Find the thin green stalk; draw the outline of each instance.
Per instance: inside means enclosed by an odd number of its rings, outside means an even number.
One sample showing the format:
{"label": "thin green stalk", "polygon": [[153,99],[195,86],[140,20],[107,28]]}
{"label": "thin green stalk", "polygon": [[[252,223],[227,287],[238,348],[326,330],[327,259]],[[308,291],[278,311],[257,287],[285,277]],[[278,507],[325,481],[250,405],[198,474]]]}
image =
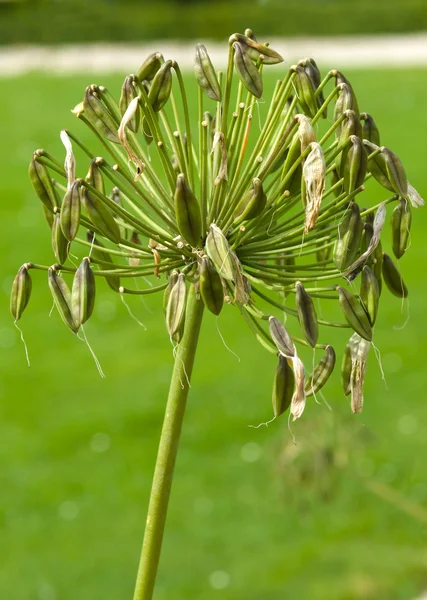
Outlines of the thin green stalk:
{"label": "thin green stalk", "polygon": [[197,299],[195,288],[193,284],[190,289],[186,315],[186,322],[183,337],[177,349],[166,410],[160,441],[152,487],[145,532],[134,596],[134,600],[152,600],[160,556],[173,475],[192,371],[203,313],[203,301]]}

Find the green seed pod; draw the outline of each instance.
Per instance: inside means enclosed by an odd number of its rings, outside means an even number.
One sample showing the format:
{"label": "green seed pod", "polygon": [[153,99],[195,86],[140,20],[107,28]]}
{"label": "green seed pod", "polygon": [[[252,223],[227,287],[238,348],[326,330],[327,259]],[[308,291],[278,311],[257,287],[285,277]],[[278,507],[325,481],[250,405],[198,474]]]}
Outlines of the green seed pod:
{"label": "green seed pod", "polygon": [[351,392],[351,382],[352,360],[352,355],[350,343],[348,343],[345,348],[341,367],[341,377],[342,385],[345,396],[348,396]]}
{"label": "green seed pod", "polygon": [[399,271],[393,261],[391,257],[387,254],[383,252],[382,273],[383,277],[389,291],[394,295],[400,298],[406,298],[408,295],[408,290],[401,276]]}
{"label": "green seed pod", "polygon": [[384,155],[381,152],[377,154],[372,158],[369,158],[369,155],[380,149],[379,147],[364,138],[363,142],[367,150],[368,154],[368,170],[379,183],[386,189],[390,191],[394,191],[388,178]]}
{"label": "green seed pod", "polygon": [[299,104],[306,115],[312,118],[317,112],[318,108],[318,104],[314,88],[312,82],[304,68],[298,65],[292,69],[295,73],[294,84]]}
{"label": "green seed pod", "polygon": [[91,124],[101,136],[105,137],[112,142],[119,143],[118,132],[117,134],[118,125],[114,118],[105,105],[101,102],[99,89],[96,85],[91,85],[86,88],[83,103],[83,107],[84,115]]}
{"label": "green seed pod", "polygon": [[363,138],[380,147],[380,136],[378,128],[373,118],[370,114],[366,113],[361,113],[360,118],[364,121],[363,128]]}
{"label": "green seed pod", "polygon": [[342,164],[342,175],[344,179],[343,184],[345,191],[350,194],[357,188],[363,184],[366,175],[368,159],[367,158],[367,152],[360,138],[354,135],[350,136],[351,144],[343,151]]}
{"label": "green seed pod", "polygon": [[63,321],[73,333],[77,333],[79,326],[74,320],[71,303],[71,292],[67,284],[63,278],[57,274],[57,273],[51,266],[48,271],[48,279],[49,287],[53,297],[55,305]]}
{"label": "green seed pod", "polygon": [[335,71],[336,85],[337,86],[344,84],[348,87],[352,95],[352,103],[354,105],[350,108],[353,110],[359,115],[359,109],[357,99],[355,95],[354,90],[349,80],[339,71]]}
{"label": "green seed pod", "polygon": [[140,81],[151,81],[154,77],[160,68],[162,63],[162,56],[159,52],[154,52],[147,57],[138,70],[137,75]]}
{"label": "green seed pod", "polygon": [[205,305],[209,311],[216,315],[219,315],[222,309],[224,300],[224,293],[221,279],[208,256],[204,256],[201,260],[199,272],[200,272],[200,294]]}
{"label": "green seed pod", "polygon": [[237,33],[231,36],[229,42],[233,44],[237,42],[242,46],[243,50],[253,61],[257,62],[261,55],[263,63],[267,65],[276,64],[283,62],[282,56],[268,46],[261,44],[254,39],[248,36]]}
{"label": "green seed pod", "polygon": [[92,270],[90,266],[90,258],[84,257],[74,276],[71,293],[71,305],[74,322],[79,326],[85,323],[89,318],[93,311],[95,300],[95,278]]}
{"label": "green seed pod", "polygon": [[103,177],[102,172],[99,165],[104,163],[104,159],[98,157],[91,160],[89,167],[88,172],[85,179],[89,184],[102,194],[105,194],[105,189]]}
{"label": "green seed pod", "polygon": [[270,316],[269,319],[269,329],[270,335],[280,354],[286,357],[294,357],[296,352],[294,344],[290,336],[285,327],[276,317]]}
{"label": "green seed pod", "polygon": [[179,275],[178,271],[174,270],[170,276],[168,284],[164,291],[163,298],[163,308],[164,314],[166,317],[166,311],[171,292],[178,280],[178,275]]}
{"label": "green seed pod", "polygon": [[243,84],[249,92],[257,98],[262,98],[263,88],[261,74],[245,51],[244,46],[237,42],[233,43],[234,53],[234,64],[238,75]]}
{"label": "green seed pod", "polygon": [[359,248],[363,229],[363,221],[360,215],[360,210],[357,204],[352,202],[349,206],[345,215],[338,227],[338,235],[334,247],[334,251],[333,258],[335,266],[341,271],[343,271],[352,264]]}
{"label": "green seed pod", "polygon": [[87,187],[82,186],[81,191],[81,200],[93,224],[105,237],[114,243],[119,244],[121,239],[119,227],[109,210],[97,196],[86,188]]}
{"label": "green seed pod", "polygon": [[315,348],[318,338],[318,327],[317,316],[313,301],[309,294],[306,291],[302,283],[297,281],[295,285],[296,291],[296,306],[301,329],[305,338],[311,347]]}
{"label": "green seed pod", "polygon": [[80,190],[81,185],[79,181],[74,181],[70,189],[68,189],[61,204],[60,219],[60,226],[64,236],[69,242],[73,241],[77,234],[80,222],[81,207]]}
{"label": "green seed pod", "polygon": [[180,273],[176,283],[173,287],[170,294],[166,309],[166,325],[170,338],[178,342],[180,341],[184,329],[186,305],[186,292],[187,292],[185,276],[183,273]]}
{"label": "green seed pod", "polygon": [[13,282],[10,301],[10,309],[15,321],[18,321],[21,317],[30,299],[32,287],[32,281],[28,271],[28,265],[24,264],[20,268]]}
{"label": "green seed pod", "polygon": [[[299,61],[298,65],[302,66],[316,92],[321,82],[321,77],[320,72],[314,59],[310,58],[306,58],[300,61]],[[325,100],[322,90],[317,96],[317,104],[319,109],[322,106]],[[327,118],[327,106],[322,113],[323,118]]]}
{"label": "green seed pod", "polygon": [[57,261],[62,265],[66,262],[68,256],[70,243],[64,235],[60,223],[60,213],[55,213],[51,232],[52,234],[52,248]]}
{"label": "green seed pod", "polygon": [[51,178],[49,174],[48,170],[44,164],[38,162],[35,154],[30,163],[28,172],[31,183],[37,195],[42,202],[45,208],[52,213],[57,205],[56,196]]}
{"label": "green seed pod", "polygon": [[[128,108],[131,101],[138,96],[138,92],[137,94],[135,79],[133,75],[130,75],[126,77],[121,90],[121,95],[119,103],[119,107],[121,115],[123,116]],[[139,106],[131,120],[127,123],[127,127],[132,131],[136,133],[139,129],[140,122],[141,118],[141,111]]]}
{"label": "green seed pod", "polygon": [[253,188],[246,193],[236,208],[234,221],[237,225],[243,221],[252,219],[260,215],[263,211],[266,205],[267,199],[266,195],[263,189],[262,183],[259,178],[254,178],[252,182]]}
{"label": "green seed pod", "polygon": [[234,270],[232,256],[231,257],[232,251],[226,238],[219,227],[212,223],[206,240],[205,249],[206,253],[213,263],[219,275],[223,278],[230,281],[234,279]]}
{"label": "green seed pod", "polygon": [[309,396],[317,393],[327,382],[334,369],[336,361],[336,355],[333,346],[327,345],[325,349],[327,354],[319,361],[306,383],[305,386],[306,395]]}
{"label": "green seed pod", "polygon": [[367,314],[360,303],[358,298],[340,286],[337,286],[337,290],[339,297],[339,302],[345,318],[354,331],[357,333],[363,338],[369,341],[372,341],[372,329]]}
{"label": "green seed pod", "polygon": [[376,320],[378,310],[380,293],[377,279],[374,273],[370,267],[366,266],[362,269],[360,292],[360,298],[362,305],[368,316],[371,325],[373,326]]}
{"label": "green seed pod", "polygon": [[400,160],[390,149],[383,147],[380,153],[383,155],[388,179],[393,190],[397,194],[404,197],[408,194],[408,182],[404,168]]}
{"label": "green seed pod", "polygon": [[412,216],[411,209],[408,201],[402,198],[401,198],[398,204],[393,211],[391,220],[392,238],[392,244],[393,252],[396,258],[399,259],[403,256],[408,247]]}
{"label": "green seed pod", "polygon": [[[339,95],[335,105],[334,114],[334,122],[338,120],[346,111],[354,111],[357,115],[359,114],[356,97],[355,96],[352,87],[347,83],[340,83],[340,88]],[[337,135],[340,136],[342,128],[342,124],[340,124],[336,130]]]}
{"label": "green seed pod", "polygon": [[280,354],[278,357],[279,361],[276,370],[273,385],[272,401],[274,418],[276,418],[285,412],[290,406],[293,394],[295,383],[295,378],[293,370],[285,357]]}
{"label": "green seed pod", "polygon": [[[99,261],[108,263],[113,261],[109,253],[96,247],[91,247],[91,259],[93,263]],[[103,277],[112,290],[119,292],[120,287],[121,285],[119,276],[109,275]],[[87,239],[89,243],[102,247],[102,243],[97,239],[92,231],[87,231]]]}
{"label": "green seed pod", "polygon": [[206,48],[203,44],[197,44],[194,62],[194,71],[197,82],[206,95],[213,100],[221,103],[221,90],[216,73]]}
{"label": "green seed pod", "polygon": [[170,96],[172,88],[172,75],[171,71],[173,64],[173,60],[167,60],[157,72],[152,82],[148,98],[154,112],[159,112],[166,104]]}
{"label": "green seed pod", "polygon": [[202,231],[202,222],[200,206],[196,197],[186,182],[184,174],[180,173],[177,178],[176,187],[174,197],[175,212],[178,228],[180,233],[185,240],[194,247],[200,247]]}
{"label": "green seed pod", "polygon": [[[331,171],[331,186],[335,185],[339,182],[341,178],[338,173],[336,168]],[[343,193],[344,189],[342,185],[339,185],[333,192],[335,196],[336,197],[337,197],[342,193]]]}

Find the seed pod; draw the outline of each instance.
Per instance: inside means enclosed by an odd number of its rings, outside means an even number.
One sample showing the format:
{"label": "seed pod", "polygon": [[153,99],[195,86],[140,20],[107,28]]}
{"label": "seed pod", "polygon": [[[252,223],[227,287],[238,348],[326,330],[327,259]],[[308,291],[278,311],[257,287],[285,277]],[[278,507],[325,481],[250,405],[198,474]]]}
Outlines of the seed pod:
{"label": "seed pod", "polygon": [[346,346],[343,354],[343,358],[341,368],[341,378],[344,395],[347,396],[351,393],[351,372],[352,368],[351,347],[349,342]]}
{"label": "seed pod", "polygon": [[263,63],[267,65],[276,64],[283,62],[282,56],[268,46],[261,44],[254,39],[248,36],[237,33],[231,36],[229,41],[230,43],[237,42],[242,46],[245,53],[255,62],[262,56]]}
{"label": "seed pod", "polygon": [[119,226],[108,209],[99,198],[85,187],[83,185],[81,191],[81,199],[86,210],[94,226],[108,239],[114,243],[119,244],[121,239]]}
{"label": "seed pod", "polygon": [[366,113],[361,113],[360,118],[364,121],[363,128],[363,138],[380,147],[380,136],[378,128],[373,118],[370,114]]}
{"label": "seed pod", "polygon": [[357,204],[352,202],[349,206],[345,215],[338,227],[338,235],[334,247],[334,251],[333,258],[335,265],[340,271],[344,271],[353,261],[359,248],[363,229],[363,222],[360,214],[360,210]]}
{"label": "seed pod", "polygon": [[85,323],[89,318],[93,311],[95,300],[95,278],[92,270],[90,266],[90,258],[84,257],[74,276],[71,293],[71,306],[74,322],[79,326]]}
{"label": "seed pod", "polygon": [[408,246],[412,217],[410,206],[408,201],[402,198],[401,198],[398,204],[393,211],[391,220],[392,238],[392,244],[393,252],[396,258],[399,259],[403,256]]}
{"label": "seed pod", "polygon": [[389,181],[385,164],[384,156],[381,152],[376,154],[373,158],[369,158],[369,154],[370,155],[379,150],[379,147],[365,139],[364,138],[363,142],[367,150],[368,154],[368,170],[379,183],[386,189],[390,191],[394,191]]}
{"label": "seed pod", "polygon": [[172,88],[172,75],[171,70],[174,62],[168,59],[160,68],[157,72],[152,82],[148,98],[154,112],[159,112],[166,104],[170,96]]}
{"label": "seed pod", "polygon": [[51,266],[48,271],[48,279],[49,287],[53,297],[55,305],[63,321],[73,333],[77,333],[79,327],[74,320],[71,304],[71,292],[67,284],[63,278],[57,274],[57,273]]}
{"label": "seed pod", "polygon": [[372,341],[372,329],[367,314],[360,303],[358,298],[340,286],[337,286],[337,289],[339,297],[339,302],[345,318],[350,326],[363,338],[369,341]]}
{"label": "seed pod", "polygon": [[296,291],[296,307],[297,309],[299,322],[304,336],[307,341],[313,349],[316,346],[318,338],[318,327],[317,316],[313,301],[309,294],[306,291],[302,283],[297,281],[295,285]]}
{"label": "seed pod", "polygon": [[84,115],[100,135],[107,138],[111,142],[119,143],[119,140],[117,132],[118,126],[114,118],[105,105],[100,100],[100,94],[98,86],[91,85],[86,88],[83,103],[83,107]]}
{"label": "seed pod", "polygon": [[363,133],[362,126],[357,114],[354,110],[349,110],[345,112],[346,118],[343,122],[341,127],[341,131],[339,137],[339,144],[343,143],[353,135],[357,136],[358,138],[362,139]]}
{"label": "seed pod", "polygon": [[382,273],[383,277],[389,291],[394,295],[400,298],[406,298],[408,295],[408,290],[401,276],[399,271],[391,258],[388,254],[384,253],[383,252]]}
{"label": "seed pod", "polygon": [[[92,159],[89,166],[88,172],[85,179],[93,187],[102,194],[105,194],[105,189],[104,182],[101,169],[99,165],[104,163],[104,159],[99,157]],[[118,189],[117,187],[112,189]]]}
{"label": "seed pod", "polygon": [[151,81],[154,77],[161,66],[162,55],[158,52],[154,52],[147,57],[138,70],[137,75],[140,81]]}
{"label": "seed pod", "polygon": [[327,354],[319,361],[306,383],[305,386],[306,395],[309,396],[317,393],[327,382],[334,369],[336,361],[336,355],[333,346],[327,345],[325,349]]}
{"label": "seed pod", "polygon": [[209,311],[216,315],[219,315],[222,309],[224,300],[224,293],[221,279],[211,261],[206,255],[201,259],[200,268],[200,294],[205,305]]}
{"label": "seed pod", "polygon": [[176,187],[174,196],[175,212],[178,228],[181,235],[186,241],[194,247],[199,247],[201,243],[202,225],[201,210],[197,199],[192,191],[186,182],[184,174],[180,173],[177,178]]}
{"label": "seed pod", "polygon": [[31,295],[32,285],[32,281],[28,271],[28,265],[24,264],[20,268],[13,282],[10,301],[10,309],[15,321],[18,321],[21,317],[23,312],[28,304]]}
{"label": "seed pod", "polygon": [[315,96],[315,91],[312,82],[304,68],[298,65],[291,68],[295,73],[294,84],[299,104],[306,115],[312,118],[317,113],[318,107],[317,99]]}
{"label": "seed pod", "polygon": [[273,316],[269,316],[269,329],[270,335],[279,352],[286,357],[294,357],[296,352],[294,344],[290,336],[285,327],[278,319]]}
{"label": "seed pod", "polygon": [[354,91],[353,87],[348,79],[339,71],[335,71],[336,85],[337,86],[344,84],[348,87],[352,95],[352,101],[354,108],[353,107],[350,109],[354,110],[359,116],[359,109],[357,99],[354,93]]}
{"label": "seed pod", "polygon": [[408,194],[408,183],[403,165],[400,160],[390,149],[383,147],[380,153],[383,155],[388,179],[393,190],[397,194],[404,197]]}
{"label": "seed pod", "polygon": [[[133,74],[126,77],[121,90],[121,95],[119,103],[120,112],[122,116],[125,114],[132,100],[138,96],[136,88],[135,80]],[[127,124],[130,130],[136,133],[139,128],[141,117],[141,112],[139,106],[134,115]]]}
{"label": "seed pod", "polygon": [[227,240],[219,227],[212,223],[206,240],[205,247],[206,253],[213,263],[219,275],[226,280],[234,280],[234,271],[233,262],[231,254],[232,252]]}
{"label": "seed pod", "polygon": [[196,51],[194,61],[194,71],[197,82],[206,95],[213,100],[220,102],[221,100],[221,90],[216,73],[206,48],[203,44],[196,44]]}
{"label": "seed pod", "polygon": [[179,275],[178,271],[174,270],[170,276],[168,284],[164,291],[163,298],[163,310],[166,317],[166,311],[171,292],[178,280],[178,275]]}
{"label": "seed pod", "polygon": [[273,412],[275,419],[288,410],[291,403],[295,382],[295,378],[293,370],[289,365],[288,360],[280,354],[278,356],[279,361],[276,369],[273,386],[272,402],[273,408]]}
{"label": "seed pod", "polygon": [[166,309],[166,324],[169,336],[169,337],[177,342],[181,339],[184,327],[186,304],[186,282],[184,273],[180,273],[176,283],[173,287],[170,294]]}
{"label": "seed pod", "polygon": [[342,164],[342,175],[344,179],[343,184],[345,191],[350,194],[357,188],[363,184],[366,174],[368,161],[366,150],[360,138],[354,135],[350,136],[351,144],[343,151]]}
{"label": "seed pod", "polygon": [[[92,262],[96,262],[99,261],[108,263],[113,261],[113,260],[108,252],[100,249],[92,245],[90,254]],[[120,279],[118,276],[110,275],[105,275],[104,278],[112,290],[119,292],[120,284]],[[87,238],[88,242],[97,246],[103,247],[101,242],[97,239],[92,231],[87,231]]]}
{"label": "seed pod", "polygon": [[[345,112],[350,110],[355,112],[357,116],[359,113],[358,108],[357,101],[352,88],[348,83],[339,84],[340,88],[339,95],[335,105],[334,114],[334,122],[336,122]],[[342,124],[337,127],[336,132],[338,136],[341,134]]]}
{"label": "seed pod", "polygon": [[291,404],[290,411],[294,421],[301,416],[305,408],[306,400],[305,387],[305,372],[304,365],[299,357],[295,355],[295,357],[291,360],[295,378],[295,390],[291,400]]}
{"label": "seed pod", "polygon": [[370,267],[366,266],[362,269],[360,292],[360,299],[363,307],[368,316],[371,325],[373,326],[376,320],[379,302],[379,288],[377,279],[374,273]]}
{"label": "seed pod", "polygon": [[53,212],[55,207],[57,206],[56,197],[51,177],[50,176],[48,170],[45,165],[37,161],[36,155],[33,155],[30,163],[28,172],[30,180],[35,191],[39,198],[48,211]]}
{"label": "seed pod", "polygon": [[351,371],[350,380],[351,406],[352,412],[357,414],[361,412],[363,407],[363,385],[366,371],[367,355],[370,348],[370,342],[360,338],[361,337],[354,333],[349,342],[351,355]]}
{"label": "seed pod", "polygon": [[55,213],[51,232],[52,234],[52,248],[57,261],[63,265],[66,261],[68,256],[70,243],[64,235],[60,223],[60,213]]}
{"label": "seed pod", "polygon": [[246,193],[236,208],[234,222],[238,224],[245,220],[249,220],[255,218],[261,214],[266,206],[267,198],[263,188],[261,180],[258,178],[254,178],[252,182],[253,188]]}
{"label": "seed pod", "polygon": [[304,164],[303,171],[303,181],[305,182],[306,194],[303,194],[303,189],[301,189],[301,194],[306,196],[306,206],[305,215],[304,232],[308,233],[316,224],[325,187],[326,179],[326,164],[325,159],[321,145],[315,141],[310,144],[311,150]]}
{"label": "seed pod", "polygon": [[[335,186],[341,179],[336,168],[331,171],[331,186]],[[343,192],[344,190],[342,185],[340,185],[332,191],[336,197],[340,196]]]}
{"label": "seed pod", "polygon": [[[316,92],[321,82],[321,77],[320,72],[314,59],[310,58],[306,58],[298,62],[298,64],[303,67],[315,91]],[[317,96],[317,104],[319,109],[322,106],[325,100],[322,90]],[[327,118],[327,106],[322,113],[323,118]]]}
{"label": "seed pod", "polygon": [[261,74],[245,51],[244,47],[240,43],[236,42],[233,44],[234,52],[234,64],[238,75],[243,84],[251,94],[258,98],[262,98],[263,87]]}
{"label": "seed pod", "polygon": [[61,204],[60,219],[60,226],[64,236],[69,242],[73,241],[77,234],[80,222],[81,207],[80,194],[80,189],[81,185],[79,181],[74,181],[70,189],[68,189]]}

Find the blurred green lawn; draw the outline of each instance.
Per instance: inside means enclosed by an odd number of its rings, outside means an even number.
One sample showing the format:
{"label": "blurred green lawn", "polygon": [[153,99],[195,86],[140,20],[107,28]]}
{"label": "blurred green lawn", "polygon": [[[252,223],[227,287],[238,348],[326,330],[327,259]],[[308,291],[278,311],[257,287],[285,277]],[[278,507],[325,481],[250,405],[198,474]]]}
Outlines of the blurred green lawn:
{"label": "blurred green lawn", "polygon": [[[229,347],[240,356],[240,363],[223,346],[212,314],[205,317],[174,484],[156,600],[213,599],[242,600],[277,600],[288,598],[331,600],[409,600],[427,588],[426,370],[426,209],[414,210],[412,247],[400,264],[409,290],[410,320],[402,330],[408,307],[384,290],[374,341],[381,351],[388,388],[384,385],[375,357],[371,351],[366,387],[364,412],[355,418],[340,390],[339,368],[324,392],[333,412],[311,400],[301,420],[291,427],[298,443],[294,447],[285,417],[266,428],[252,429],[247,426],[270,419],[270,398],[275,359],[258,345],[236,310],[227,306],[217,321]],[[131,319],[117,296],[100,285],[95,313],[86,330],[108,378],[101,380],[86,347],[66,330],[55,311],[49,319],[51,302],[44,273],[35,272],[32,301],[21,321],[33,365],[27,369],[23,348],[8,311],[10,285],[17,269],[25,260],[52,263],[49,234],[40,206],[28,182],[26,170],[32,151],[41,146],[62,157],[59,130],[64,127],[82,130],[69,111],[81,98],[89,77],[58,78],[35,74],[21,78],[0,80],[1,147],[0,154],[2,288],[0,322],[2,378],[0,389],[0,597],[9,600],[125,600],[132,597],[151,479],[172,362],[172,349],[165,333],[160,297],[129,300],[133,311],[147,326],[146,332]],[[400,155],[412,184],[426,197],[427,70],[346,72],[357,91],[360,107],[375,116],[384,142]],[[366,204],[374,203],[387,195],[377,186],[368,189]],[[97,80],[117,92],[121,81],[109,75]],[[340,352],[346,341],[345,332],[328,337]]]}

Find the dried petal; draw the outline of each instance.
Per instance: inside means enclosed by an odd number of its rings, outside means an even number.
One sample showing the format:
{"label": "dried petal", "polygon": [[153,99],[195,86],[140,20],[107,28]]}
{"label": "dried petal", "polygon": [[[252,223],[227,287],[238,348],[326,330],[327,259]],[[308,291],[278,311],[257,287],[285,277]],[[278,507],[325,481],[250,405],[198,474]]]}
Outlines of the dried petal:
{"label": "dried petal", "polygon": [[291,358],[295,356],[296,352],[294,344],[291,338],[284,325],[274,316],[269,316],[269,329],[270,335],[280,354],[288,358]]}
{"label": "dried petal", "polygon": [[304,232],[307,233],[315,226],[320,209],[321,202],[325,188],[326,178],[326,164],[321,144],[314,142],[310,144],[311,150],[304,164],[303,170],[303,174],[306,185],[306,197],[307,199]]}

